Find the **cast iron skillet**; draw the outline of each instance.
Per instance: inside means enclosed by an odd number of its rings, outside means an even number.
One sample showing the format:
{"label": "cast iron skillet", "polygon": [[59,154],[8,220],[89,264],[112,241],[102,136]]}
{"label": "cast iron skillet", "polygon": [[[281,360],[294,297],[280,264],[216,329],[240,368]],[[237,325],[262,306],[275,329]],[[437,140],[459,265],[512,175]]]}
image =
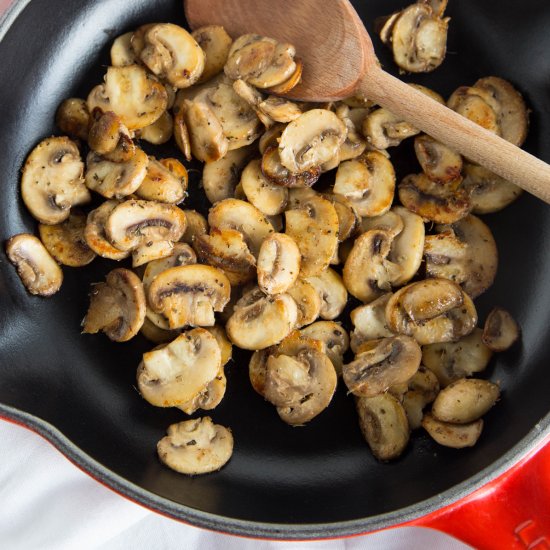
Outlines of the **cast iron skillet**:
{"label": "cast iron skillet", "polygon": [[[550,252],[547,246],[550,223],[549,207],[527,195],[504,212],[487,217],[500,249],[500,269],[494,286],[477,302],[481,321],[494,304],[508,308],[523,327],[522,344],[495,359],[487,375],[503,384],[503,398],[487,416],[484,433],[474,449],[458,451],[438,447],[422,432],[415,435],[402,458],[388,465],[375,461],[359,433],[352,401],[340,387],[331,406],[305,428],[291,428],[279,420],[274,408],[251,390],[247,375],[247,356],[239,353],[227,369],[228,391],[223,403],[211,414],[215,421],[232,428],[236,443],[233,458],[219,473],[193,478],[179,475],[160,465],[154,447],[170,423],[184,419],[179,411],[153,408],[137,395],[134,377],[141,353],[152,346],[140,338],[128,344],[113,344],[103,336],[81,336],[78,328],[87,308],[89,283],[101,280],[114,264],[98,260],[85,270],[66,269],[62,291],[50,300],[29,297],[3,252],[0,256],[0,407],[1,415],[28,425],[48,438],[72,460],[110,487],[162,513],[211,529],[255,536],[302,538],[348,535],[400,523],[457,500],[513,465],[549,431],[550,350],[546,344],[550,322]],[[181,0],[35,0],[17,2],[4,20],[0,48],[1,153],[0,241],[22,231],[35,232],[36,224],[19,200],[19,173],[25,157],[36,143],[55,132],[52,115],[63,97],[84,96],[104,75],[110,43],[117,35],[154,20],[185,24]],[[550,158],[550,8],[538,0],[451,0],[448,12],[452,19],[447,60],[433,75],[406,78],[432,87],[447,97],[459,85],[472,85],[480,76],[497,75],[510,80],[523,94],[533,110],[531,132],[525,148],[548,162]],[[372,36],[374,19],[407,4],[403,0],[354,1]],[[386,68],[396,71],[390,57],[376,38],[374,47]],[[399,177],[413,170],[409,152],[397,167]],[[207,206],[195,180],[190,186],[197,206]]]}

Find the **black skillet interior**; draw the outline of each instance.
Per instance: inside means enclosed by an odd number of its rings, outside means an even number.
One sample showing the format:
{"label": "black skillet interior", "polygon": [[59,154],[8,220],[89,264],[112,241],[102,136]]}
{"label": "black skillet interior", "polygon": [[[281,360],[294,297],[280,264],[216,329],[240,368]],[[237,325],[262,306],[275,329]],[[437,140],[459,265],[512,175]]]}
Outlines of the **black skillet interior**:
{"label": "black skillet interior", "polygon": [[[477,302],[482,321],[492,305],[502,305],[512,312],[523,328],[522,344],[495,359],[487,375],[503,384],[503,398],[487,416],[485,430],[476,448],[457,452],[436,446],[422,433],[415,434],[405,456],[390,465],[375,461],[359,434],[352,401],[340,387],[331,406],[305,428],[291,428],[278,419],[275,409],[252,391],[247,376],[247,355],[238,353],[227,369],[228,391],[223,403],[211,414],[216,422],[232,427],[236,443],[233,458],[221,472],[196,478],[179,475],[160,465],[154,448],[169,424],[184,418],[179,411],[153,408],[138,396],[134,380],[141,353],[152,346],[140,337],[129,344],[112,344],[105,336],[80,336],[79,324],[87,308],[88,284],[101,280],[114,265],[98,260],[85,270],[66,269],[62,291],[50,300],[29,297],[4,254],[0,254],[0,402],[6,415],[21,419],[20,410],[33,416],[25,420],[54,441],[79,464],[110,485],[170,515],[226,531],[287,536],[298,533],[341,534],[370,528],[369,517],[384,515],[396,523],[401,517],[393,513],[444,493],[441,504],[454,497],[457,486],[490,466],[522,440],[548,412],[550,349],[545,344],[550,324],[550,255],[545,246],[550,228],[549,207],[526,195],[504,212],[487,217],[500,249],[500,269],[494,286]],[[36,225],[19,199],[18,182],[23,159],[38,141],[56,132],[52,116],[62,98],[83,96],[102,79],[108,60],[109,45],[116,36],[146,22],[169,21],[184,24],[182,0],[33,0],[23,9],[0,44],[0,108],[3,125],[0,137],[0,171],[4,193],[0,198],[0,241],[22,231],[35,232]],[[533,112],[527,150],[550,162],[550,15],[550,8],[539,0],[451,0],[449,52],[443,67],[433,74],[408,78],[448,95],[459,85],[471,85],[482,76],[497,75],[511,80],[524,95]],[[404,0],[359,0],[354,3],[372,34],[375,19],[405,5]],[[377,37],[374,46],[385,68],[395,73],[395,65]],[[410,147],[403,147],[397,175],[412,171]],[[192,203],[204,209],[206,203],[195,176],[191,185]],[[356,520],[344,528],[333,524]]]}

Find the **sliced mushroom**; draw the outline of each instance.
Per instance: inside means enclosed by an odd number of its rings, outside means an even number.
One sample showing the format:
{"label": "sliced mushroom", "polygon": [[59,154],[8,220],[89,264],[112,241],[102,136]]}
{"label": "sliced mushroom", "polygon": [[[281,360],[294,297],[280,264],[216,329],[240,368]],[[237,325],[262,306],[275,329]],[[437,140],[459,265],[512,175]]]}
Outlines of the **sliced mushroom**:
{"label": "sliced mushroom", "polygon": [[295,174],[290,172],[281,162],[278,146],[268,146],[264,152],[261,163],[261,169],[263,174],[270,182],[281,187],[296,188],[309,188],[317,182],[321,174],[321,167],[314,167],[306,171]]}
{"label": "sliced mushroom", "polygon": [[331,202],[335,208],[339,222],[338,238],[341,243],[351,237],[356,231],[360,223],[360,217],[352,203],[345,196],[334,193],[323,194],[323,198],[325,198]]}
{"label": "sliced mushroom", "polygon": [[21,182],[21,193],[23,201],[34,218],[41,223],[54,225],[62,222],[69,217],[71,207],[89,202],[91,198],[89,191],[84,185],[83,174],[84,166],[78,148],[75,143],[66,137],[52,137],[44,140],[35,147],[25,161]]}
{"label": "sliced mushroom", "polygon": [[249,379],[254,390],[260,395],[264,397],[267,367],[267,360],[270,354],[276,350],[276,346],[275,346],[261,350],[255,351],[251,356],[249,363]]}
{"label": "sliced mushroom", "polygon": [[185,112],[182,108],[174,115],[173,122],[173,134],[175,142],[185,159],[189,162],[192,160],[191,139],[185,119]]}
{"label": "sliced mushroom", "polygon": [[518,339],[520,335],[520,328],[510,313],[502,308],[497,307],[491,311],[486,320],[483,331],[482,339],[484,344],[491,350],[495,352],[503,352],[510,348]]}
{"label": "sliced mushroom", "polygon": [[349,337],[346,331],[339,323],[332,321],[318,321],[300,330],[300,334],[312,339],[318,340],[324,343],[327,355],[331,361],[338,375],[342,375],[342,368],[345,354],[349,347]]}
{"label": "sliced mushroom", "polygon": [[469,216],[449,226],[436,226],[437,235],[427,238],[427,245],[424,253],[426,257],[426,271],[428,276],[449,278],[458,284],[474,299],[481,294],[491,286],[495,278],[498,266],[498,253],[495,241],[491,232],[487,225],[475,216]]}
{"label": "sliced mushroom", "polygon": [[395,173],[392,163],[381,153],[374,150],[363,155],[360,159],[345,161],[338,168],[333,192],[343,195],[351,201],[360,216],[380,216],[389,210],[393,201],[395,188]]}
{"label": "sliced mushroom", "polygon": [[431,7],[434,14],[439,17],[442,17],[447,7],[448,0],[420,0]]}
{"label": "sliced mushroom", "polygon": [[524,101],[520,93],[507,81],[501,78],[495,77],[487,77],[478,80],[474,85],[474,88],[483,90],[491,95],[494,99],[497,105],[496,112],[501,136],[508,141],[519,147],[523,144],[527,136],[529,123],[528,111]]}
{"label": "sliced mushroom", "polygon": [[302,110],[300,109],[299,105],[283,98],[274,96],[270,96],[259,103],[258,108],[259,110],[276,122],[287,123],[297,119],[302,114]]}
{"label": "sliced mushroom", "polygon": [[216,340],[209,332],[201,328],[197,328],[183,333],[167,345],[144,354],[143,359],[138,368],[137,375],[138,388],[142,396],[152,405],[160,407],[170,407],[179,406],[188,402],[197,397],[218,374],[220,370],[221,360],[221,353]]}
{"label": "sliced mushroom", "polygon": [[300,272],[303,277],[310,277],[319,275],[328,267],[338,247],[338,236],[339,222],[337,213],[331,202],[319,196],[312,196],[302,202],[299,208],[285,211],[286,228],[285,232],[297,242],[301,255],[301,268]]}
{"label": "sliced mushroom", "polygon": [[143,275],[143,283],[146,294],[148,292],[151,284],[157,275],[173,267],[178,267],[186,265],[193,265],[197,263],[197,258],[195,253],[189,245],[182,243],[175,243],[172,248],[172,253],[168,256],[164,258],[152,261],[148,263]]}
{"label": "sliced mushroom", "polygon": [[424,173],[405,177],[398,186],[399,199],[406,208],[427,220],[433,221],[437,223],[453,223],[467,216],[471,209],[471,203],[467,192],[461,185],[461,178],[445,185],[431,181]]}
{"label": "sliced mushroom", "polygon": [[213,423],[209,416],[172,424],[168,429],[168,435],[161,439],[157,445],[158,456],[163,463],[170,468],[180,473],[192,475],[209,473],[221,469],[229,460],[233,451],[233,437],[229,429]]}
{"label": "sliced mushroom", "polygon": [[88,144],[93,151],[110,161],[117,162],[125,162],[131,160],[135,154],[136,148],[130,133],[118,115],[111,111],[103,113],[97,108],[92,114],[93,123],[91,124],[88,135]]}
{"label": "sliced mushroom", "polygon": [[438,343],[422,346],[422,361],[425,366],[436,375],[442,388],[457,380],[485,370],[492,356],[492,351],[482,342],[482,330],[476,327],[472,333],[461,338],[457,342]]}
{"label": "sliced mushroom", "polygon": [[138,60],[133,51],[131,42],[134,32],[129,32],[117,37],[113,42],[110,52],[111,65],[115,67],[122,67],[136,64]]}
{"label": "sliced mushroom", "polygon": [[378,339],[391,337],[395,334],[390,331],[387,325],[385,314],[386,306],[392,294],[386,293],[368,304],[359,307],[351,311],[350,315],[352,323],[355,327],[351,334],[351,350],[356,353],[361,345],[365,342]]}
{"label": "sliced mushroom", "polygon": [[298,312],[296,303],[292,297],[285,293],[274,296],[267,296],[257,287],[244,294],[235,306],[233,314],[227,322],[226,327],[227,334],[230,340],[241,349],[256,350],[264,349],[278,343],[290,333],[296,324]]}
{"label": "sliced mushroom", "polygon": [[156,344],[163,344],[171,341],[178,337],[181,331],[175,330],[173,331],[160,328],[155,324],[148,318],[146,312],[146,316],[144,322],[139,332],[148,340]]}
{"label": "sliced mushroom", "polygon": [[229,52],[227,61],[224,69],[227,76],[233,80],[242,79],[248,82],[248,78],[259,74],[270,66],[274,58],[277,42],[273,39],[253,34],[244,34],[234,41]]}
{"label": "sliced mushroom", "polygon": [[177,407],[190,416],[200,409],[207,410],[212,410],[219,405],[225,395],[227,384],[227,380],[223,369],[220,369],[218,375],[211,381],[207,385],[196,397],[185,403]]}
{"label": "sliced mushroom", "polygon": [[183,105],[183,116],[189,135],[191,151],[194,157],[200,161],[205,162],[211,162],[216,161],[224,157],[228,150],[229,146],[229,142],[224,133],[222,125],[214,113],[211,107],[204,101],[196,101],[184,100]]}
{"label": "sliced mushroom", "polygon": [[136,136],[143,140],[144,140],[155,145],[160,145],[168,142],[172,138],[174,126],[174,122],[173,118],[169,112],[165,111],[154,123],[136,132]]}
{"label": "sliced mushroom", "polygon": [[102,257],[118,261],[130,256],[130,250],[120,250],[112,245],[109,241],[105,232],[105,225],[112,212],[122,202],[117,200],[107,200],[94,210],[88,214],[86,225],[84,232],[84,237],[89,248]]}
{"label": "sliced mushroom", "polygon": [[232,83],[233,89],[237,95],[245,101],[255,112],[258,118],[267,130],[275,125],[275,122],[272,118],[259,108],[259,106],[264,100],[264,95],[262,94],[255,88],[240,78]]}
{"label": "sliced mushroom", "polygon": [[319,317],[322,305],[321,299],[320,295],[315,287],[305,279],[298,279],[293,286],[285,292],[293,298],[297,305],[298,310],[295,328],[299,329],[312,323]]}
{"label": "sliced mushroom", "polygon": [[454,91],[447,103],[448,107],[491,132],[500,135],[500,130],[497,113],[495,110],[497,104],[489,93],[477,88],[463,86]]}
{"label": "sliced mushroom", "polygon": [[463,166],[462,156],[443,144],[435,140],[427,135],[423,134],[415,138],[414,146],[417,158],[421,166],[423,171],[429,179],[438,183],[448,183],[456,180],[460,177]]}
{"label": "sliced mushroom", "polygon": [[348,293],[341,276],[337,272],[330,268],[328,268],[320,274],[316,276],[306,278],[307,282],[314,286],[318,293],[321,299],[321,303],[320,318],[327,320],[333,320],[340,316],[347,304],[348,298]]}
{"label": "sliced mushroom", "polygon": [[204,166],[202,178],[202,186],[209,201],[213,204],[228,198],[234,198],[235,194],[235,189],[241,178],[242,171],[249,161],[252,152],[250,147],[246,147],[226,152],[228,153],[217,161],[209,162]]}
{"label": "sliced mushroom", "polygon": [[388,327],[392,332],[412,336],[422,345],[443,342],[455,341],[473,331],[477,323],[477,313],[471,298],[457,285],[445,279],[430,279],[413,283],[401,289],[390,298],[386,307],[386,319]]}
{"label": "sliced mushroom", "polygon": [[373,230],[362,234],[357,238],[344,266],[343,273],[343,280],[346,288],[353,296],[366,303],[375,299],[391,289],[392,284],[401,274],[401,268],[396,264],[390,261],[388,257],[393,239],[390,233],[382,230]]}
{"label": "sliced mushroom", "polygon": [[273,233],[267,237],[261,246],[258,257],[257,268],[258,284],[261,290],[266,294],[272,295],[282,293],[288,291],[297,281],[300,269],[301,258],[299,248],[295,241],[287,235],[279,233]]}
{"label": "sliced mushroom", "polygon": [[10,261],[16,268],[18,274],[24,285],[31,294],[48,297],[59,291],[63,280],[63,273],[60,267],[48,252],[40,240],[33,235],[27,234],[20,234],[10,238],[6,244],[6,253]]}
{"label": "sliced mushroom", "polygon": [[169,240],[159,240],[161,241],[147,242],[137,247],[136,249],[132,250],[132,267],[136,268],[140,266],[156,260],[165,258],[173,254],[174,243]]}
{"label": "sliced mushroom", "polygon": [[294,58],[295,66],[295,70],[293,74],[285,81],[279,84],[265,89],[266,92],[273,94],[281,95],[285,95],[298,85],[301,81],[303,70],[303,64],[302,60],[298,58]]}
{"label": "sliced mushroom", "polygon": [[134,337],[139,331],[145,319],[146,303],[142,282],[132,271],[122,268],[111,271],[107,276],[105,283],[98,283],[93,285],[90,295],[90,306],[82,324],[84,334],[95,334],[102,331],[112,340],[116,342],[125,342]]}
{"label": "sliced mushroom", "polygon": [[187,226],[185,232],[180,240],[182,242],[192,245],[195,238],[208,233],[209,229],[208,223],[205,217],[200,213],[195,210],[189,210],[184,210],[187,222]]}
{"label": "sliced mushroom", "polygon": [[283,212],[287,204],[288,198],[288,190],[282,187],[272,184],[262,173],[260,160],[253,160],[247,165],[242,174],[241,179],[241,185],[248,201],[264,214],[269,216],[279,214]]}
{"label": "sliced mushroom", "polygon": [[288,87],[288,80],[292,78],[297,69],[297,64],[295,60],[296,49],[291,45],[286,43],[277,43],[272,60],[268,67],[259,73],[250,75],[246,80],[251,84],[259,88],[268,90],[286,84]]}
{"label": "sliced mushroom", "polygon": [[399,207],[394,207],[394,208],[381,216],[371,217],[363,217],[360,223],[360,232],[363,233],[373,230],[380,230],[388,232],[393,238],[397,237],[404,229],[405,225],[404,224],[403,217],[397,213]]}
{"label": "sliced mushroom", "polygon": [[460,425],[439,421],[432,415],[428,413],[424,417],[422,421],[422,426],[437,443],[443,446],[454,448],[460,448],[471,447],[475,445],[481,434],[483,426],[483,420],[481,419],[468,424],[464,424]]}
{"label": "sliced mushroom", "polygon": [[198,82],[206,82],[223,71],[225,65],[233,42],[231,38],[222,26],[213,25],[198,28],[193,32],[192,36],[203,50],[205,55],[205,62],[202,74]]}
{"label": "sliced mushroom", "polygon": [[180,328],[186,326],[211,326],[215,325],[214,312],[221,312],[230,299],[230,283],[226,276],[219,270],[210,266],[198,265],[173,267],[157,275],[149,287],[148,296],[148,302],[154,312],[162,314],[167,318],[171,329]]}
{"label": "sliced mushroom", "polygon": [[188,174],[186,169],[181,162],[176,159],[170,158],[158,160],[153,157],[149,157],[149,161],[147,165],[146,175],[141,184],[136,191],[136,195],[142,199],[172,204],[178,204],[182,202],[187,195],[188,178]]}
{"label": "sliced mushroom", "polygon": [[399,145],[405,139],[417,135],[419,131],[396,115],[385,109],[379,108],[368,115],[363,122],[362,132],[370,145],[378,150],[382,150]]}
{"label": "sliced mushroom", "polygon": [[287,169],[294,173],[300,173],[319,166],[333,158],[346,139],[347,131],[345,124],[333,112],[322,109],[314,109],[304,113],[289,124],[282,133],[279,144],[279,151],[281,162]]}
{"label": "sliced mushroom", "polygon": [[208,219],[209,224],[212,229],[233,229],[242,233],[248,246],[254,257],[258,256],[260,248],[263,242],[274,230],[271,224],[264,215],[256,208],[252,205],[244,201],[236,199],[227,199],[217,203],[210,209]]}
{"label": "sliced mushroom", "polygon": [[166,89],[153,77],[148,74],[144,68],[136,65],[121,67],[108,67],[104,84],[96,86],[88,96],[87,103],[89,112],[93,112],[96,107],[104,111],[113,111],[121,118],[124,125],[130,130],[136,130],[146,127],[153,123],[166,111],[168,100]]}
{"label": "sliced mushroom", "polygon": [[253,279],[256,273],[256,262],[255,258],[251,253],[244,239],[243,234],[238,231],[231,229],[217,229],[213,228],[210,233],[196,236],[194,240],[193,245],[201,261],[219,269],[225,274],[232,285],[235,286],[247,283]]}
{"label": "sliced mushroom", "polygon": [[[347,129],[347,133],[346,138],[332,162],[340,163],[349,160],[354,159],[362,155],[367,147],[367,142],[362,135],[362,127],[364,120],[369,112],[369,110],[364,108],[350,109],[347,105],[341,104],[336,110],[336,114],[344,123]],[[329,169],[331,162],[329,161],[328,165],[323,165],[324,172]]]}
{"label": "sliced mushroom", "polygon": [[89,153],[87,159],[86,186],[90,189],[98,193],[107,198],[123,198],[135,192],[141,185],[147,173],[147,167],[149,163],[149,159],[145,153],[140,149],[136,149],[134,156],[129,160],[125,162],[113,162],[102,157],[93,152]]}
{"label": "sliced mushroom", "polygon": [[421,357],[421,349],[413,338],[406,336],[395,336],[366,342],[359,347],[354,361],[343,366],[342,373],[345,384],[354,395],[362,397],[372,397],[388,390],[391,386],[407,382],[417,371],[420,365]]}
{"label": "sliced mushroom", "polygon": [[441,65],[446,55],[446,47],[449,18],[442,19],[435,14],[429,5],[420,3],[415,3],[402,11],[400,16],[396,20],[392,27],[391,42],[395,62],[403,70],[416,73],[432,71]]}
{"label": "sliced mushroom", "polygon": [[228,338],[224,328],[221,325],[217,324],[211,327],[205,329],[212,334],[216,340],[220,348],[221,356],[221,363],[220,367],[223,368],[232,358],[232,345]]}
{"label": "sliced mushroom", "polygon": [[205,64],[205,53],[189,32],[179,26],[170,23],[154,24],[144,33],[144,46],[140,54],[141,61],[159,78],[168,82],[176,88],[186,88],[196,83],[202,74]]}
{"label": "sliced mushroom", "polygon": [[70,98],[63,101],[59,106],[56,112],[55,119],[56,124],[62,132],[83,140],[87,140],[90,121],[90,114],[85,100],[78,98]]}
{"label": "sliced mushroom", "polygon": [[460,379],[450,384],[439,393],[434,402],[432,408],[432,415],[438,420],[455,424],[468,424],[479,419],[484,415],[494,406],[500,395],[500,390],[498,386],[489,381],[469,378],[471,379]]}
{"label": "sliced mushroom", "polygon": [[410,429],[418,429],[422,426],[423,411],[426,406],[433,402],[439,392],[439,384],[437,378],[432,372],[421,365],[419,369],[408,382],[407,389],[402,398],[402,403],[408,418]]}
{"label": "sliced mushroom", "polygon": [[487,214],[497,212],[514,202],[523,192],[521,188],[483,167],[465,162],[464,169],[464,175],[463,186],[469,194],[472,207],[473,214]]}
{"label": "sliced mushroom", "polygon": [[79,212],[73,211],[67,220],[57,225],[49,225],[39,224],[39,232],[41,240],[48,251],[60,264],[72,267],[79,267],[87,265],[96,257],[95,252],[88,247],[84,235],[85,228],[87,223],[85,214]]}
{"label": "sliced mushroom", "polygon": [[356,406],[359,419],[359,424],[361,431],[373,454],[378,459],[384,461],[394,459],[401,455],[409,442],[410,432],[407,417],[403,407],[395,397],[387,393],[371,397],[362,397],[356,398]]}

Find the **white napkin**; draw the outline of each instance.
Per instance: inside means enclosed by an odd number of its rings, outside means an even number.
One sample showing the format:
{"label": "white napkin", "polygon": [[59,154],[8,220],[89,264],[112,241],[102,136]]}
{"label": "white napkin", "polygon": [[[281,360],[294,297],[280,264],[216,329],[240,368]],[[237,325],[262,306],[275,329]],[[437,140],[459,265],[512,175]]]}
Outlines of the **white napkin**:
{"label": "white napkin", "polygon": [[187,550],[281,550],[368,550],[372,549],[401,550],[464,550],[470,548],[442,533],[420,528],[400,528],[370,535],[330,541],[306,542],[285,542],[261,541],[214,533],[172,520],[152,512],[120,496],[89,477],[70,462],[44,439],[29,430],[0,420],[0,548],[9,550],[152,550],[182,549]]}

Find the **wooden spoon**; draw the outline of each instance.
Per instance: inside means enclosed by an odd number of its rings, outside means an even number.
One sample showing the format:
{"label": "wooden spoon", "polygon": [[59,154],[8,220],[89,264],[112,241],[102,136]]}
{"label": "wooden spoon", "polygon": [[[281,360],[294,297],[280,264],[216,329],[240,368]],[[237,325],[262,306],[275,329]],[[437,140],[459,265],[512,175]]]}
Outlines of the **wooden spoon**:
{"label": "wooden spoon", "polygon": [[185,0],[185,13],[192,29],[211,24],[223,25],[232,37],[250,33],[257,33],[293,44],[304,64],[302,82],[286,96],[299,100],[323,102],[337,100],[356,94],[362,94],[473,161],[480,164],[550,204],[550,166],[542,161],[447,108],[382,70],[376,57],[370,37],[349,0],[331,0],[324,2],[317,0]]}

